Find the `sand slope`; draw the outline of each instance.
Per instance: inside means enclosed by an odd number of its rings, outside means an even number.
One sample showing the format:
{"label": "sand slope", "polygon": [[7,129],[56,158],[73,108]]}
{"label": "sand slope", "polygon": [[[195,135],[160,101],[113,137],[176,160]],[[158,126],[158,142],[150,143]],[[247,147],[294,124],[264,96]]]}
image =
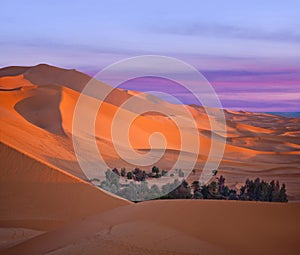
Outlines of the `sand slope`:
{"label": "sand slope", "polygon": [[95,215],[75,224],[69,225],[61,229],[41,235],[5,251],[5,254],[16,254],[20,251],[24,254],[131,254],[269,254],[298,254],[300,237],[298,233],[300,224],[297,218],[300,211],[300,204],[290,204],[254,203],[230,201],[179,201],[153,201],[116,208],[106,213]]}
{"label": "sand slope", "polygon": [[6,145],[2,143],[0,144],[1,158],[0,186],[1,190],[1,204],[6,206],[1,207],[0,216],[2,226],[10,226],[27,227],[37,229],[50,229],[67,222],[75,220],[96,212],[104,211],[119,206],[130,204],[127,201],[113,197],[97,188],[59,169],[54,168]]}

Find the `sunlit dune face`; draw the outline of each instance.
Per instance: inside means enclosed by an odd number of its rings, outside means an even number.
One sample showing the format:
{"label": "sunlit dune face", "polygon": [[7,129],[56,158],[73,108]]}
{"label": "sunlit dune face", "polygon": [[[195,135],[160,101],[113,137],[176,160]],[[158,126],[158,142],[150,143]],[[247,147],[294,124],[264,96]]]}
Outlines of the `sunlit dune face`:
{"label": "sunlit dune face", "polygon": [[[164,149],[165,144],[167,149],[180,149],[181,143],[180,132],[178,128],[174,122],[169,118],[159,113],[152,112],[150,116],[145,113],[143,116],[138,116],[132,123],[131,127],[129,131],[129,139],[132,145],[136,149],[149,149],[152,145],[154,149]],[[155,136],[152,141],[150,145],[151,136]],[[157,135],[158,132],[161,135]],[[164,138],[160,137],[163,136]]]}
{"label": "sunlit dune face", "polygon": [[21,87],[27,86],[31,86],[33,85],[29,80],[25,79],[23,74],[16,76],[6,76],[0,77],[0,89],[6,90],[15,89]]}
{"label": "sunlit dune face", "polygon": [[[120,158],[115,148],[117,142],[119,146],[129,147],[141,156],[147,154],[152,149],[159,151],[171,150],[172,157],[168,156],[170,166],[176,162],[178,154],[176,151],[180,151],[181,143],[180,131],[174,122],[168,117],[160,113],[154,112],[147,112],[132,119],[132,113],[125,110],[104,102],[100,107],[97,116],[95,129],[96,137],[100,139],[105,139],[106,146],[104,152],[103,147],[103,142],[98,144],[98,149],[104,158],[107,158],[107,153],[109,149],[110,158]],[[114,135],[112,131],[114,119],[118,111],[122,111],[122,118],[132,121],[126,133],[123,133],[122,127],[116,129]],[[163,155],[162,161],[168,155]],[[170,151],[165,153],[170,155]]]}

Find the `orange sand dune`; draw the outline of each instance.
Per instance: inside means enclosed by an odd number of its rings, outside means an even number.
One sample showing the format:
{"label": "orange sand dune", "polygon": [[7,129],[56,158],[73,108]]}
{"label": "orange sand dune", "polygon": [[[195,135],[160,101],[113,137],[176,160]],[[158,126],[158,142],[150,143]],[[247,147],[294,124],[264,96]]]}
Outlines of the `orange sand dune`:
{"label": "orange sand dune", "polygon": [[44,231],[31,229],[25,228],[16,228],[10,227],[12,228],[7,228],[1,227],[0,230],[0,251],[16,245],[34,237],[40,235],[46,231]]}
{"label": "orange sand dune", "polygon": [[56,169],[10,147],[0,142],[0,150],[1,154],[0,163],[1,167],[0,178],[0,201],[1,205],[0,216],[0,250],[16,245],[24,241],[47,231],[51,230],[78,219],[119,206],[127,205],[129,202],[112,196],[59,169]]}
{"label": "orange sand dune", "polygon": [[17,76],[6,76],[0,77],[0,90],[12,90],[27,86],[33,86],[33,84],[28,80],[24,78],[24,75],[19,75]]}
{"label": "orange sand dune", "polygon": [[278,254],[286,253],[297,255],[300,247],[300,237],[298,233],[300,225],[298,218],[300,211],[300,204],[285,204],[238,202],[234,201],[193,201],[179,200],[177,201],[152,201],[116,208],[105,213],[92,216],[76,224],[68,225],[61,229],[35,237],[10,249],[4,251],[5,254],[16,254],[20,252],[24,254],[45,254],[49,252],[53,254],[189,254]]}
{"label": "orange sand dune", "polygon": [[[40,65],[33,67],[18,67],[4,68],[0,70],[0,79],[9,79],[5,86],[14,88],[14,83],[20,86],[20,78],[34,86],[23,86],[20,90],[0,92],[1,132],[1,140],[25,151],[33,156],[79,177],[85,179],[74,154],[72,140],[72,128],[73,112],[79,97],[79,93],[91,78],[74,70],[66,70],[46,65]],[[267,177],[264,170],[273,168],[279,165],[283,167],[299,167],[298,153],[300,144],[299,129],[299,119],[293,119],[264,114],[257,114],[246,112],[240,112],[226,111],[228,138],[224,158],[219,168],[220,173],[225,175],[229,184],[234,185],[244,182],[249,170],[256,173],[253,177],[261,176],[268,178],[275,178],[271,171]],[[135,167],[121,159],[114,148],[110,131],[113,118],[117,110],[125,123],[131,119],[137,109],[141,110],[154,109],[173,113],[175,119],[184,112],[183,106],[170,104],[154,97],[145,94],[115,89],[106,102],[102,103],[96,119],[96,138],[99,149],[107,164],[112,167]],[[180,148],[180,138],[178,130],[173,120],[161,114],[149,111],[136,119],[130,128],[130,142],[134,148],[142,153],[150,149],[149,138],[154,131],[162,133],[166,137],[167,147],[164,156],[158,163],[161,168],[171,168],[178,157]],[[203,107],[195,106],[187,106],[188,110],[193,116],[200,134],[200,154],[195,167],[200,173],[210,148],[211,143],[210,123]],[[298,182],[298,177],[285,178],[289,193],[293,194],[292,199],[300,200],[300,189],[293,184]],[[91,97],[87,97],[86,113],[90,113],[95,105],[99,105],[100,101]],[[118,108],[127,99],[135,95],[131,108]],[[189,134],[190,121],[187,121],[183,132],[190,137],[190,142],[194,141],[193,135]],[[110,87],[100,82],[95,82],[105,91]],[[122,143],[120,139],[115,139],[118,144],[126,151],[126,145]],[[162,148],[159,138],[155,143],[157,151]],[[185,155],[187,162],[191,156],[187,150]],[[95,156],[91,153],[86,156],[95,161]],[[84,134],[81,138],[85,139],[88,134]],[[118,135],[122,138],[122,132]]]}
{"label": "orange sand dune", "polygon": [[[73,69],[69,70],[59,68],[51,66],[45,64],[41,64],[33,67],[9,67],[0,69],[0,77],[11,76],[17,77],[21,75],[32,84],[40,86],[51,85],[58,85],[73,89],[78,92],[81,92],[85,86],[92,78],[87,75],[79,72]],[[123,90],[115,89],[107,99],[107,101],[118,106],[132,95]],[[97,80],[92,80],[96,85],[100,86],[103,92],[110,90],[110,86],[101,82]]]}
{"label": "orange sand dune", "polygon": [[[0,69],[0,150],[1,154],[0,191],[0,248],[3,254],[39,254],[47,252],[51,254],[155,254],[279,254],[283,251],[293,255],[299,248],[298,222],[295,216],[299,214],[299,204],[281,204],[243,203],[223,201],[156,201],[134,204],[111,195],[91,185],[87,180],[91,177],[102,178],[104,173],[92,168],[88,177],[83,173],[75,155],[72,138],[74,110],[82,89],[92,78],[75,70],[67,70],[45,65],[38,65],[34,67],[9,67]],[[114,89],[104,103],[94,95],[85,95],[84,115],[88,117],[94,109],[102,103],[96,117],[95,128],[95,142],[108,167],[136,167],[121,159],[114,146],[118,145],[126,156],[130,156],[123,127],[132,120],[129,132],[129,141],[134,150],[142,155],[153,147],[156,152],[164,150],[164,143],[159,136],[152,137],[153,132],[159,132],[165,137],[166,147],[164,155],[156,164],[159,168],[171,169],[181,152],[184,162],[189,162],[193,157],[192,147],[198,138],[191,128],[194,124],[199,134],[200,149],[195,168],[197,173],[191,176],[191,182],[200,176],[212,142],[209,119],[204,107],[174,105],[150,95],[137,92]],[[223,159],[218,169],[220,174],[224,175],[229,186],[238,188],[248,178],[260,177],[267,181],[274,179],[286,183],[289,201],[300,201],[300,129],[300,119],[295,119],[257,113],[225,111],[227,126],[227,142]],[[88,118],[83,118],[78,138],[86,141],[91,140],[92,134],[87,131]],[[98,164],[97,154],[87,148],[84,155],[89,162]],[[117,139],[113,139],[111,131],[114,116],[118,113],[120,122],[115,130]],[[190,143],[186,150],[181,151],[180,130]],[[93,80],[103,93],[111,89],[109,85]],[[224,133],[215,132],[216,143],[221,143]],[[175,124],[184,116],[183,126],[179,129]],[[129,106],[120,106],[129,99],[133,103]],[[186,110],[192,115],[192,120],[185,117]],[[151,165],[142,169],[151,169]]]}
{"label": "orange sand dune", "polygon": [[46,230],[55,228],[60,225],[86,216],[98,212],[104,211],[119,206],[129,204],[129,202],[112,196],[72,175],[43,163],[2,143],[0,144],[1,156],[1,170],[0,181],[1,195],[0,199],[2,205],[5,205],[0,212],[1,226],[10,227],[23,227]]}

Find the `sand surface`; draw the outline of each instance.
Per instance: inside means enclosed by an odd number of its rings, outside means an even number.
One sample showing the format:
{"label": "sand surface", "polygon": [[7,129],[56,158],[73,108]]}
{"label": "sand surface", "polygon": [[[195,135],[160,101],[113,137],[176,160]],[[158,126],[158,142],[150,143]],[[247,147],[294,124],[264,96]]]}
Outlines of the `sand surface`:
{"label": "sand surface", "polygon": [[100,214],[94,215],[78,222],[66,225],[62,228],[39,235],[5,250],[3,254],[131,254],[280,254],[284,253],[293,254],[298,254],[300,247],[299,224],[298,217],[300,210],[300,204],[284,204],[226,201],[216,201],[179,200],[175,201],[153,201],[119,207]]}

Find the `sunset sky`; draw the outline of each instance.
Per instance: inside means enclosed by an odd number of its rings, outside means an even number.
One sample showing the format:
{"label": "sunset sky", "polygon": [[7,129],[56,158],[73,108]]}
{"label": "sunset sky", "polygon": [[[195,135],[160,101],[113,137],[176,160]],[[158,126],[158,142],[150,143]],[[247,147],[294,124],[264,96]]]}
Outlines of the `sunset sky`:
{"label": "sunset sky", "polygon": [[[106,66],[127,57],[148,54],[162,55],[176,57],[196,67],[214,87],[224,107],[236,110],[244,110],[268,112],[273,111],[300,111],[300,1],[262,1],[258,0],[246,1],[90,1],[16,1],[1,1],[0,32],[0,67],[11,65],[34,65],[40,63],[46,63],[65,68],[74,68],[89,74],[93,75]],[[138,90],[147,90],[153,86],[152,82],[160,81],[147,79],[141,82],[129,85]],[[193,103],[191,98],[179,89],[169,89],[185,103]],[[159,86],[173,86],[162,81]]]}

